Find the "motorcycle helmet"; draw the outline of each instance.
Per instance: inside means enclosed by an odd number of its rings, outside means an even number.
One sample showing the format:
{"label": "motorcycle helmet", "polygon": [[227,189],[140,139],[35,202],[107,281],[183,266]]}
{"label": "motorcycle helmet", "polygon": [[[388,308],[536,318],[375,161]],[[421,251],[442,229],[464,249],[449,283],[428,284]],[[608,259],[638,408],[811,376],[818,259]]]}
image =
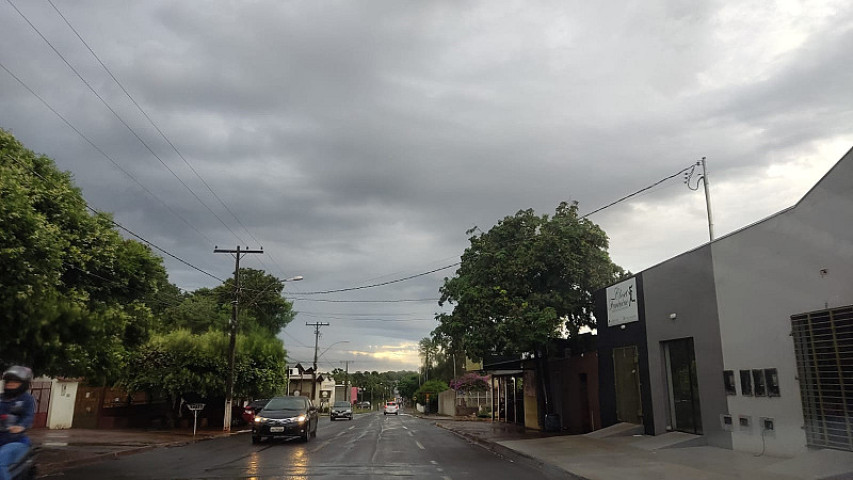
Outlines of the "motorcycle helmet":
{"label": "motorcycle helmet", "polygon": [[[4,382],[4,389],[3,395],[7,397],[14,397],[29,390],[33,378],[33,374],[30,368],[22,366],[13,366],[4,371],[2,378]],[[10,389],[5,383],[9,381],[17,381],[21,383],[16,389]]]}

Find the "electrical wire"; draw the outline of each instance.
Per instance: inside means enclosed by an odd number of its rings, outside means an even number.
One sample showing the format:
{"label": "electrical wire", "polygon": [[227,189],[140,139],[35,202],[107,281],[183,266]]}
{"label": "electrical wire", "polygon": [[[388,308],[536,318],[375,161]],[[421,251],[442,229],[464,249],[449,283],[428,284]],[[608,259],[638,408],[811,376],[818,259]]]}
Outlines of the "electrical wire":
{"label": "electrical wire", "polygon": [[621,198],[609,204],[592,211],[580,217],[584,219],[594,214],[611,207],[654,187],[664,182],[682,174],[696,167],[692,165],[687,167],[674,174],[664,178],[653,184]]}
{"label": "electrical wire", "polygon": [[426,303],[439,301],[441,298],[413,299],[383,300],[340,300],[318,299],[306,298],[290,297],[290,301],[322,302],[329,303]]}
{"label": "electrical wire", "polygon": [[83,38],[66,17],[56,6],[52,0],[48,0],[48,2],[76,36],[120,88],[129,99],[156,130],[159,134],[176,153],[216,199],[258,245],[261,243],[248,229],[240,220],[239,218],[217,194],[208,183],[195,169],[179,150],[129,92],[91,47]]}
{"label": "electrical wire", "polygon": [[424,276],[444,270],[460,265],[462,262],[455,262],[455,263],[425,272],[397,279],[370,285],[366,285],[341,289],[311,292],[301,292],[300,295],[316,295],[352,291],[383,286],[401,282]]}
{"label": "electrical wire", "polygon": [[16,11],[44,41],[62,60],[89,89],[104,105],[151,154],[182,184],[199,203],[203,206],[242,244],[247,243],[232,229],[196,194],[194,190],[181,179],[165,162],[140,136],[112,107],[70,63],[15,4],[10,0],[6,0]]}
{"label": "electrical wire", "polygon": [[[100,211],[90,206],[86,201],[81,199],[85,207],[97,215],[102,215],[112,223],[112,224],[143,242],[143,243],[152,247],[174,259],[198,271],[223,283],[226,281],[194,265],[137,234]],[[49,182],[49,180],[17,159],[7,154],[3,155],[15,161],[46,182]]]}
{"label": "electrical wire", "polygon": [[22,86],[34,96],[47,108],[52,112],[79,136],[84,139],[87,143],[141,188],[150,196],[161,203],[169,212],[182,221],[201,236],[209,243],[214,243],[211,239],[186,219],[174,210],[163,200],[150,190],[130,173],[126,170],[114,159],[104,151],[48,103],[21,79],[0,62],[0,67],[4,70]]}

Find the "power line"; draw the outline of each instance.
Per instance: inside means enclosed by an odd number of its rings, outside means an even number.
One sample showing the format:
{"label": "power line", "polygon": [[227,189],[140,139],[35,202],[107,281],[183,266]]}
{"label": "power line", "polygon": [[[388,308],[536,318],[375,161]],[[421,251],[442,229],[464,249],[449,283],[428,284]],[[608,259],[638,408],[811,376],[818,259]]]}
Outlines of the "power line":
{"label": "power line", "polygon": [[[94,213],[100,215],[109,220],[114,225],[140,240],[144,243],[152,247],[178,261],[194,269],[223,283],[226,281],[198,267],[162,248],[132,231],[114,220],[107,215],[92,207],[84,200],[82,200],[85,207]],[[4,156],[13,160],[20,164],[29,170],[34,174],[46,182],[50,181],[34,170],[28,167],[19,160],[4,153]]]}
{"label": "power line", "polygon": [[388,281],[375,284],[361,286],[341,289],[312,292],[301,292],[300,295],[314,295],[334,293],[358,290],[378,287],[401,282],[409,280],[441,271],[460,265],[462,262],[455,262],[455,263],[442,267],[425,272],[398,279]]}
{"label": "power line", "polygon": [[664,182],[682,174],[696,167],[692,165],[687,167],[674,174],[664,178],[653,184],[621,198],[609,204],[599,208],[580,217],[581,218],[586,218],[605,209],[613,206],[654,187]]}
{"label": "power line", "polygon": [[99,153],[133,181],[148,194],[153,198],[160,202],[169,212],[182,221],[204,238],[210,243],[214,243],[204,233],[170,207],[165,201],[151,191],[130,173],[118,164],[118,162],[105,152],[48,103],[21,79],[0,62],[0,67],[4,70],[18,82],[22,86],[38,99],[41,103],[58,117],[70,128],[82,138]]}
{"label": "power line", "polygon": [[338,300],[320,299],[302,298],[292,297],[288,300],[295,301],[317,302],[336,303],[418,303],[435,302],[439,300],[439,298],[417,299],[382,300]]}
{"label": "power line", "polygon": [[260,243],[242,222],[239,218],[216,193],[203,177],[201,176],[179,150],[135,99],[107,66],[99,57],[70,22],[55,5],[52,0],[48,0],[48,2],[87,49],[136,107],[145,117],[161,136],[183,161],[210,192],[255,242],[260,245]]}
{"label": "power line", "polygon": [[16,11],[62,60],[89,89],[104,105],[153,156],[185,187],[198,202],[202,205],[227,229],[236,237],[241,244],[246,242],[238,235],[195,193],[165,162],[108,103],[104,99],[78,71],[68,61],[38,29],[28,18],[11,0],[6,0]]}

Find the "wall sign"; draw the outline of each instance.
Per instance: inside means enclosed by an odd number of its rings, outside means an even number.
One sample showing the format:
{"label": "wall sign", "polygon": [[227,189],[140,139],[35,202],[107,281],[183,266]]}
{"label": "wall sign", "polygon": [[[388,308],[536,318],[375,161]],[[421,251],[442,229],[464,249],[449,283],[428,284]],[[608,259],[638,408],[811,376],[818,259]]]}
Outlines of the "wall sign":
{"label": "wall sign", "polygon": [[607,306],[608,326],[615,326],[637,321],[639,320],[638,313],[637,300],[636,277],[633,277],[625,281],[607,288],[606,292],[607,300]]}

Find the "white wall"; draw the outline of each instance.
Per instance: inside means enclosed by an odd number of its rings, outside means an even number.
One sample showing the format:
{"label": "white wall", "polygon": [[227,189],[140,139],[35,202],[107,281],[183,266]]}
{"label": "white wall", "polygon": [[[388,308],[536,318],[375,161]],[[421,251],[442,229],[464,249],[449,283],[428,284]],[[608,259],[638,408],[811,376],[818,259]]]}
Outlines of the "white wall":
{"label": "white wall", "polygon": [[71,428],[72,424],[78,385],[78,381],[58,380],[53,378],[52,382],[51,395],[47,423],[48,429],[66,429]]}
{"label": "white wall", "polygon": [[[853,154],[851,150],[797,206],[757,224],[711,243],[725,370],[735,370],[738,395],[728,397],[728,410],[736,419],[732,437],[734,450],[757,452],[764,450],[768,455],[791,456],[807,451],[804,424],[790,319],[795,314],[853,304],[853,170]],[[776,368],[779,375],[781,397],[750,397],[741,395],[738,370]],[[763,438],[757,424],[759,417],[774,417],[776,432]],[[751,431],[741,432],[737,426],[737,415],[751,415],[754,425]]]}

